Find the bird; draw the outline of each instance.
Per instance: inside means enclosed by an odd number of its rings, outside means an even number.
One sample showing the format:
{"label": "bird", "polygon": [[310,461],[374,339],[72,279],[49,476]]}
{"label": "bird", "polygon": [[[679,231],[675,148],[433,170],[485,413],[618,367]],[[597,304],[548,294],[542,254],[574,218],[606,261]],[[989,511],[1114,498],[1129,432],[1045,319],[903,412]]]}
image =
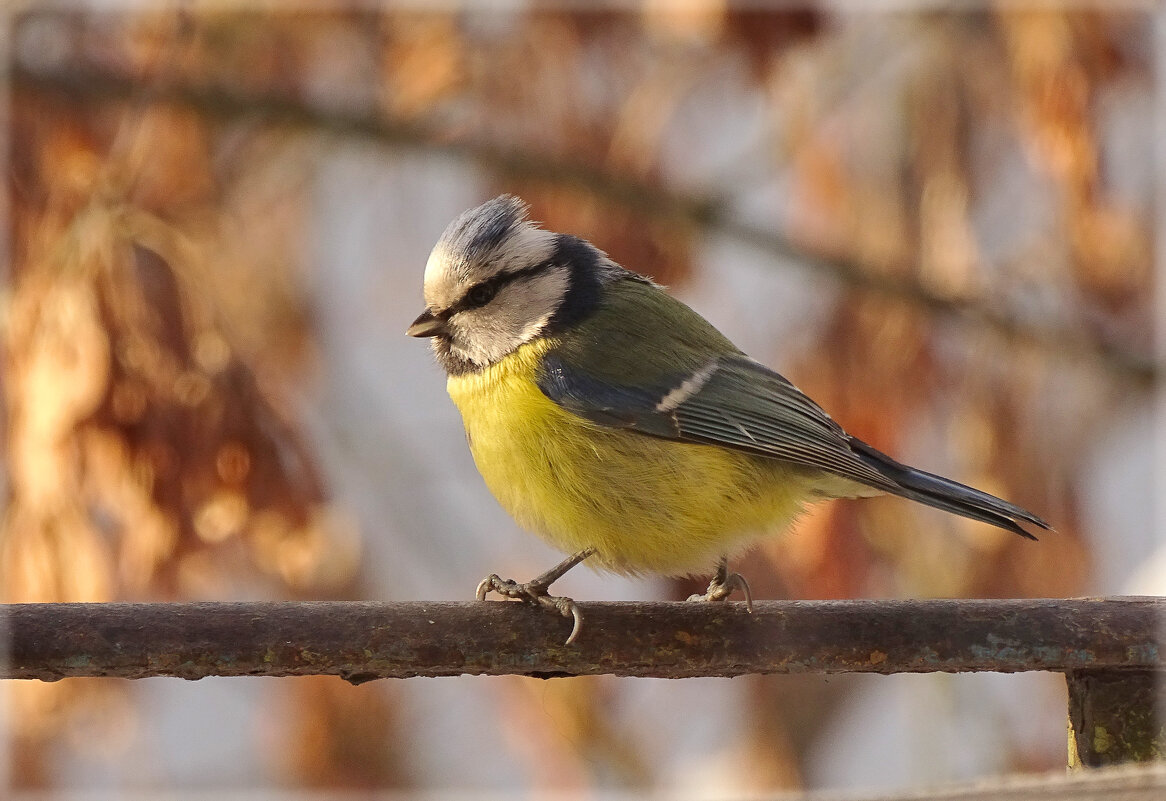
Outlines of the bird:
{"label": "bird", "polygon": [[410,336],[430,339],[437,360],[447,375],[447,391],[461,414],[468,445],[481,476],[501,506],[520,524],[570,556],[541,575],[525,583],[490,575],[477,586],[479,601],[491,593],[540,605],[574,620],[568,644],[578,637],[583,615],[574,599],[549,594],[551,584],[579,563],[619,574],[685,576],[713,572],[707,591],[692,598],[720,602],[739,589],[751,611],[752,598],[745,578],[728,570],[729,558],[764,536],[788,528],[810,502],[891,494],[1036,539],[1021,523],[1048,530],[1052,526],[1032,512],[980,490],[901,463],[850,434],[789,380],[744,353],[702,316],[647,277],[622,267],[585,239],[547,230],[531,220],[526,202],[504,194],[460,214],[444,230],[426,262],[423,283],[425,309],[406,330]]}

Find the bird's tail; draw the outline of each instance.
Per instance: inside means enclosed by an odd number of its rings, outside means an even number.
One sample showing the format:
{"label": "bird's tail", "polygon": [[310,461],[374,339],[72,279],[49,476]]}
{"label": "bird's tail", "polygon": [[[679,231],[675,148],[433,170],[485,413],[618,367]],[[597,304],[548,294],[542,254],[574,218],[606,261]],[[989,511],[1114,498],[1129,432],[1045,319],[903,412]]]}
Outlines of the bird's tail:
{"label": "bird's tail", "polygon": [[887,489],[892,493],[952,513],[991,524],[1032,540],[1038,539],[1019,525],[1018,521],[1023,521],[1050,531],[1050,524],[1029,511],[989,494],[949,479],[904,465],[860,440],[850,438],[850,447],[861,460],[893,482],[897,489]]}

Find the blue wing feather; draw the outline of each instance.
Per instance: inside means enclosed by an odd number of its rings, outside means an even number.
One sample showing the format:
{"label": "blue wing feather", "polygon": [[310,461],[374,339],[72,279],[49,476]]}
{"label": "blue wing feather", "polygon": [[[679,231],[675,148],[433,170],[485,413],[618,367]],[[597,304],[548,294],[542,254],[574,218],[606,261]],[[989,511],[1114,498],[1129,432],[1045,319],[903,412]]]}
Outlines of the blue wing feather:
{"label": "blue wing feather", "polygon": [[715,371],[688,397],[672,407],[661,402],[691,376],[677,375],[648,388],[635,388],[598,378],[566,364],[553,354],[547,355],[538,383],[544,394],[560,406],[594,423],[681,441],[717,445],[827,471],[885,491],[894,491],[895,485],[851,451],[846,433],[806,396],[783,377],[744,356],[731,355],[719,358]]}
{"label": "blue wing feather", "polygon": [[845,432],[821,408],[781,375],[740,354],[716,357],[715,368],[690,392],[672,396],[693,374],[664,376],[647,387],[631,387],[570,366],[553,353],[547,355],[537,383],[544,394],[558,405],[596,424],[679,441],[717,445],[824,471],[858,483],[1004,528],[1027,538],[1036,539],[1014,521],[1023,520],[1048,529],[1048,523],[1020,507],[960,483],[901,464]]}

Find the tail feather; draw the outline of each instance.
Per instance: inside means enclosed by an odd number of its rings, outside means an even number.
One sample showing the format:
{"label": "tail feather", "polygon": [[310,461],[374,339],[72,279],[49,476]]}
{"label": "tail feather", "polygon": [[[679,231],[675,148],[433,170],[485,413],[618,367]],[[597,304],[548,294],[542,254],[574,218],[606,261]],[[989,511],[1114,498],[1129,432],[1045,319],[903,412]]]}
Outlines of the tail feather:
{"label": "tail feather", "polygon": [[1029,511],[989,494],[949,479],[904,465],[860,440],[851,437],[850,445],[855,454],[864,462],[892,481],[897,487],[889,492],[946,511],[997,526],[1031,540],[1037,540],[1035,536],[1019,525],[1019,520],[1050,531],[1050,524]]}

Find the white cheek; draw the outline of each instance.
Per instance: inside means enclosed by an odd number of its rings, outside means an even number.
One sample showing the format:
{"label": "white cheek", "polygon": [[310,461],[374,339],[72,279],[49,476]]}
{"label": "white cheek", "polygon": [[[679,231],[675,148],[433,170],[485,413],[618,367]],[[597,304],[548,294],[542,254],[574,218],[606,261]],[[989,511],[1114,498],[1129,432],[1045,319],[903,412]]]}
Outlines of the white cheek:
{"label": "white cheek", "polygon": [[521,341],[526,342],[531,340],[537,336],[545,327],[555,312],[549,311],[539,318],[526,325],[521,334]]}
{"label": "white cheek", "polygon": [[492,302],[483,308],[460,312],[451,319],[451,350],[463,358],[482,366],[497,362],[522,345],[538,337],[555,313],[567,291],[568,277],[565,269],[556,269],[520,283],[505,287]]}
{"label": "white cheek", "polygon": [[482,309],[458,314],[451,320],[452,326],[451,349],[460,356],[480,366],[486,366],[499,360],[522,343],[516,340],[515,327],[506,317],[490,307]]}
{"label": "white cheek", "polygon": [[566,268],[555,268],[532,279],[520,288],[524,301],[516,311],[516,319],[522,323],[515,334],[523,341],[528,341],[538,335],[545,327],[563,301],[568,291],[569,277]]}
{"label": "white cheek", "polygon": [[477,324],[478,321],[467,319],[457,319],[465,314],[451,319],[451,328],[450,349],[458,356],[480,366],[485,366],[490,363],[489,354],[485,344],[492,340],[487,329]]}

